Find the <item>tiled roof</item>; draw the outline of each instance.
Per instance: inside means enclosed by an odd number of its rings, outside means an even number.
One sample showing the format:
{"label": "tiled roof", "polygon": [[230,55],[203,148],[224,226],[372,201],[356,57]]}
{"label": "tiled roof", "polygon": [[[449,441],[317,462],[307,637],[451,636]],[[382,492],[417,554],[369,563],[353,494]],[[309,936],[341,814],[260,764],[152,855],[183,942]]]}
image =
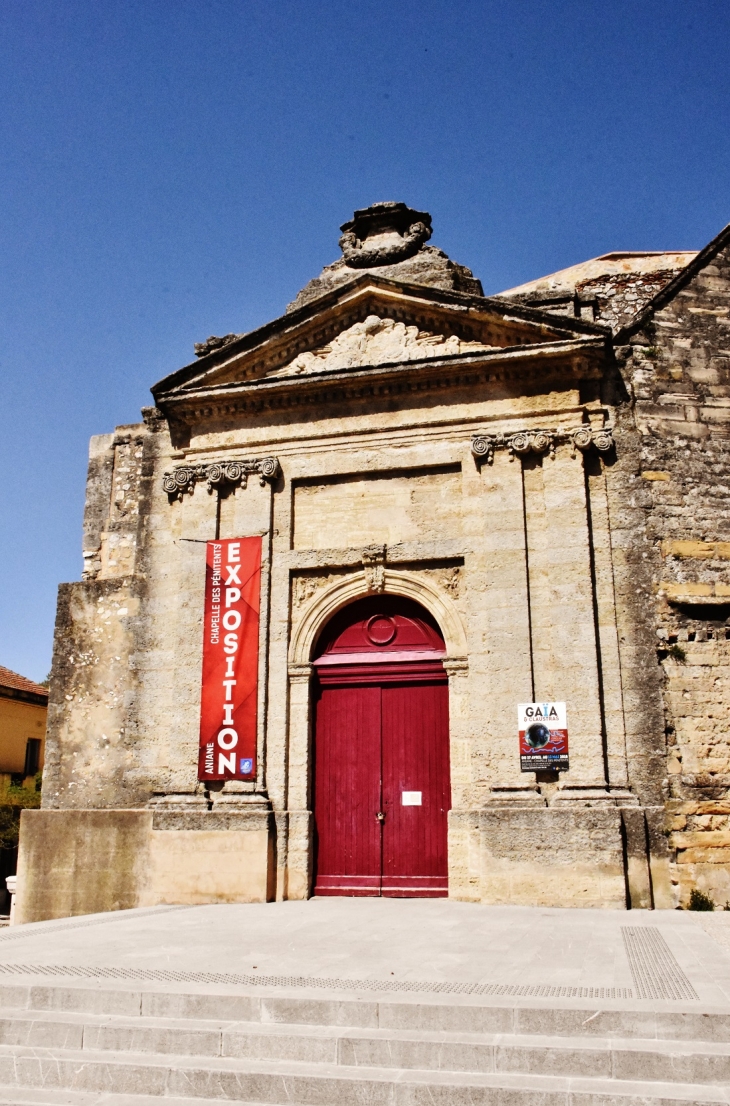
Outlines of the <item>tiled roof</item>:
{"label": "tiled roof", "polygon": [[0,665],[0,695],[3,689],[25,692],[30,694],[48,696],[48,689]]}

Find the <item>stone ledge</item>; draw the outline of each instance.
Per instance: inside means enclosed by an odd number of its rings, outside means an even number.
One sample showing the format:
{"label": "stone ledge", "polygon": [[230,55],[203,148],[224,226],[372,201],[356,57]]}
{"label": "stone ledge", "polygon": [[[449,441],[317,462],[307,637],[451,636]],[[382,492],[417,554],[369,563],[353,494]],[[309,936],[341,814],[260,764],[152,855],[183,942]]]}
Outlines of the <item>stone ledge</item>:
{"label": "stone ledge", "polygon": [[181,830],[196,832],[218,830],[243,831],[257,831],[266,830],[270,827],[271,812],[264,810],[185,811],[163,810],[154,810],[153,815],[152,831]]}

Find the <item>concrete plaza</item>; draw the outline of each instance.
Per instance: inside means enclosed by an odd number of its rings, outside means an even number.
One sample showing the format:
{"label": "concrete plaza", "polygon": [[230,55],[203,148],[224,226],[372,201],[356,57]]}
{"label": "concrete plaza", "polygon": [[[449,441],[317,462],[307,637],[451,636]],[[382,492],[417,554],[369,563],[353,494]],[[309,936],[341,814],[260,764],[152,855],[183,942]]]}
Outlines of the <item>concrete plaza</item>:
{"label": "concrete plaza", "polygon": [[71,918],[10,928],[0,934],[0,971],[3,977],[30,972],[63,976],[63,969],[101,979],[114,972],[139,980],[146,971],[161,979],[181,972],[192,983],[196,974],[231,976],[234,986],[307,987],[356,990],[359,980],[370,993],[382,982],[383,989],[448,993],[481,994],[491,985],[516,996],[527,987],[537,996],[571,999],[601,997],[623,1003],[665,999],[730,1009],[730,914],[654,911],[577,910],[496,906],[440,900],[326,898],[297,902],[153,908]]}

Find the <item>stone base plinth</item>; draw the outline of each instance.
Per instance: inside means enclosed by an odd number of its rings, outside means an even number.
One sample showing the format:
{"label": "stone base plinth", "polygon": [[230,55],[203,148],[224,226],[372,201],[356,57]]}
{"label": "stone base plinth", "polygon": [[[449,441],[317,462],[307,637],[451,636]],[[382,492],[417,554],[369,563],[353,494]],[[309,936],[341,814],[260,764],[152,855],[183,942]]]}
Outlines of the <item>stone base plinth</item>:
{"label": "stone base plinth", "polygon": [[17,923],[21,923],[75,915],[165,904],[264,902],[273,898],[275,873],[272,816],[267,810],[224,814],[209,812],[161,813],[148,810],[74,810],[60,811],[26,810],[22,814],[18,868]]}
{"label": "stone base plinth", "polygon": [[[563,805],[553,808],[516,801],[511,804],[505,801],[478,811],[451,810],[449,821],[450,859],[449,897],[494,904],[564,907],[625,908],[627,904],[627,871],[626,834],[620,809],[606,805]],[[631,905],[648,907],[651,903],[642,886],[630,889]]]}
{"label": "stone base plinth", "polygon": [[620,812],[615,809],[585,807],[580,809],[486,810],[480,813],[481,902],[561,907],[601,907],[620,908],[626,906],[626,888]]}

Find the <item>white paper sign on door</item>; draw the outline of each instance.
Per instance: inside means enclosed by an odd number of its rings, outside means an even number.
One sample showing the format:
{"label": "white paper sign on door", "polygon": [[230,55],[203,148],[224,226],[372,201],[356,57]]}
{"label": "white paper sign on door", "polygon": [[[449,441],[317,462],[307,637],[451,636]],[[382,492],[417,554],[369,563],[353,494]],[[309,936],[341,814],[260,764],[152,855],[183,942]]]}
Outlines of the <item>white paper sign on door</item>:
{"label": "white paper sign on door", "polygon": [[422,791],[402,791],[402,806],[422,806]]}

